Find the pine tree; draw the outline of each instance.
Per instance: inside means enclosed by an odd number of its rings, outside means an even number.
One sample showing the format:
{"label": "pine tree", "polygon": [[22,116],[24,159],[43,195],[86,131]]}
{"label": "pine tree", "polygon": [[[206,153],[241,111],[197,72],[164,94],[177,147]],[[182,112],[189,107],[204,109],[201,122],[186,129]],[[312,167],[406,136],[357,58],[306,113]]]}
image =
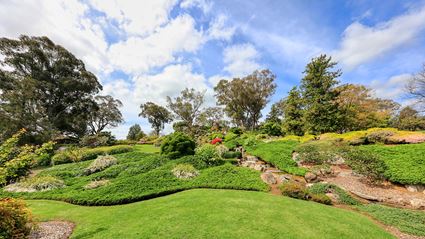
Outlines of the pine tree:
{"label": "pine tree", "polygon": [[289,92],[288,96],[283,102],[283,112],[284,116],[283,123],[283,129],[287,134],[302,135],[304,134],[303,127],[304,129],[303,114],[304,116],[303,105],[303,101],[301,97],[300,93],[297,87],[293,87]]}

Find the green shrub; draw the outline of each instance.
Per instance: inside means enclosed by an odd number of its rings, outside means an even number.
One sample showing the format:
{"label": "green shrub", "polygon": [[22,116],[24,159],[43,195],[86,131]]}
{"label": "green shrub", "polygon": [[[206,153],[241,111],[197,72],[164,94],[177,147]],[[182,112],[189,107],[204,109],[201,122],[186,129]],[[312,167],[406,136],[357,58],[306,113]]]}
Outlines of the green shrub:
{"label": "green shrub", "polygon": [[229,133],[230,132],[239,136],[240,135],[244,132],[243,131],[241,128],[237,127],[233,127],[229,129]]}
{"label": "green shrub", "polygon": [[109,146],[115,144],[116,141],[114,136],[112,136],[110,132],[100,132],[100,133],[93,135],[86,135],[82,137],[79,143],[81,147],[92,147]]}
{"label": "green shrub", "polygon": [[331,199],[326,195],[324,194],[314,194],[310,193],[309,196],[310,197],[309,200],[319,203],[329,205],[333,204],[332,203]]}
{"label": "green shrub", "polygon": [[18,145],[19,141],[23,136],[27,132],[23,129],[17,133],[0,145],[0,186],[11,182],[23,176],[27,175],[31,167],[37,164],[41,161],[48,160],[49,154],[54,144],[55,143],[49,142],[44,144],[38,148],[34,146],[25,145],[21,146]]}
{"label": "green shrub", "polygon": [[212,140],[218,138],[223,139],[224,137],[223,133],[219,132],[213,132],[210,134],[210,138],[209,136],[210,140]]}
{"label": "green shrub", "polygon": [[84,186],[84,189],[93,189],[108,185],[110,182],[109,180],[103,179],[101,180],[97,180],[93,181],[88,184]]}
{"label": "green shrub", "polygon": [[180,179],[190,179],[195,177],[199,175],[199,171],[194,168],[193,165],[189,164],[177,164],[172,170],[173,175]]}
{"label": "green shrub", "polygon": [[101,171],[113,165],[117,164],[117,160],[115,157],[108,155],[102,155],[104,156],[99,156],[85,169],[84,174],[87,175],[97,172]]}
{"label": "green shrub", "polygon": [[13,184],[11,184],[5,187],[5,190],[11,192],[28,192],[47,191],[64,187],[64,182],[61,180],[55,177],[51,176],[39,176],[37,177],[29,178],[17,183]]}
{"label": "green shrub", "polygon": [[261,131],[265,134],[272,136],[279,136],[283,135],[283,131],[281,125],[277,123],[273,122],[267,122],[261,126]]}
{"label": "green shrub", "polygon": [[280,189],[283,195],[286,196],[299,199],[306,200],[308,199],[308,195],[309,195],[307,188],[300,183],[292,181],[288,182],[286,182],[281,184]]}
{"label": "green shrub", "polygon": [[242,156],[241,152],[237,151],[229,151],[223,154],[223,158],[228,159],[237,158],[241,158]]}
{"label": "green shrub", "polygon": [[231,132],[228,132],[224,137],[224,141],[227,142],[225,141],[230,141],[235,139],[238,138],[239,135],[236,134]]}
{"label": "green shrub", "polygon": [[326,163],[331,163],[340,156],[341,152],[344,148],[343,146],[338,144],[336,141],[324,140],[318,141],[311,141],[300,145],[295,148],[295,150],[298,154],[297,161],[305,162],[307,163],[320,165]]}
{"label": "green shrub", "polygon": [[133,145],[138,143],[139,142],[135,140],[121,139],[120,140],[116,140],[114,144],[117,145]]}
{"label": "green shrub", "polygon": [[125,145],[114,145],[116,146],[111,146],[94,148],[90,149],[91,148],[69,148],[65,150],[59,152],[55,154],[52,158],[52,164],[55,165],[61,164],[68,163],[83,161],[95,159],[99,155],[104,155],[108,154],[108,155],[124,153],[133,151],[135,149],[131,146]]}
{"label": "green shrub", "polygon": [[381,130],[379,131],[375,131],[368,134],[367,133],[366,139],[367,143],[390,143],[390,137],[394,135],[396,133],[390,130]]}
{"label": "green shrub", "polygon": [[223,155],[229,151],[229,149],[224,145],[220,144],[215,146],[219,156],[221,157],[219,158],[223,158]]}
{"label": "green shrub", "polygon": [[387,167],[384,161],[376,154],[369,151],[364,150],[356,148],[353,148],[347,152],[344,157],[348,165],[356,172],[365,176],[372,181],[380,181],[385,179],[385,174]]}
{"label": "green shrub", "polygon": [[195,149],[195,155],[196,155],[202,159],[205,162],[210,165],[214,165],[216,161],[220,160],[221,158],[216,146],[214,145],[209,144],[205,144]]}
{"label": "green shrub", "polygon": [[9,239],[16,239],[27,238],[30,233],[32,229],[31,227],[32,223],[32,217],[30,211],[26,207],[25,203],[21,200],[9,198],[0,199],[0,238]]}
{"label": "green shrub", "polygon": [[195,151],[195,143],[193,139],[187,135],[183,133],[179,132],[174,132],[176,133],[171,134],[166,137],[165,138],[161,146],[161,154],[166,156],[170,158],[170,159],[174,159],[187,155],[194,155]]}
{"label": "green shrub", "polygon": [[266,139],[270,136],[267,134],[257,134],[255,137],[256,140],[261,140]]}
{"label": "green shrub", "polygon": [[326,183],[317,183],[315,184],[309,188],[309,191],[313,194],[320,194],[333,193],[337,195],[338,197],[338,201],[343,204],[350,205],[360,205],[361,203],[357,200],[352,197],[339,187],[335,185]]}

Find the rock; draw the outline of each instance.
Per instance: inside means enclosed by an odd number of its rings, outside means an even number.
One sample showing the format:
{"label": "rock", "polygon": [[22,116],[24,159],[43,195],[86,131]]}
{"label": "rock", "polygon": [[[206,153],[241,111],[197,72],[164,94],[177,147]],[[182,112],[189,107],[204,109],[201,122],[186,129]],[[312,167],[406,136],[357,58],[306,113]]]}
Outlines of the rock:
{"label": "rock", "polygon": [[267,166],[263,164],[255,164],[253,168],[254,170],[261,171],[265,171],[267,167]]}
{"label": "rock", "polygon": [[411,206],[415,209],[420,209],[425,208],[425,200],[419,199],[412,199],[410,202]]}
{"label": "rock", "polygon": [[410,192],[424,192],[425,194],[425,186],[423,185],[405,185],[406,189]]}
{"label": "rock", "polygon": [[327,194],[324,194],[330,198],[332,202],[337,203],[339,203],[340,199],[339,201],[339,196],[337,194],[331,193],[326,193]]}
{"label": "rock", "polygon": [[307,183],[306,186],[308,188],[313,186],[315,184],[313,183]]}
{"label": "rock", "polygon": [[283,175],[280,175],[279,177],[279,181],[283,183],[286,182],[290,181],[289,180],[288,178]]}
{"label": "rock", "polygon": [[254,156],[248,155],[246,157],[246,161],[254,161],[254,162],[258,161],[258,158]]}
{"label": "rock", "polygon": [[317,181],[317,175],[313,173],[309,172],[307,172],[304,177],[307,182],[313,182]]}
{"label": "rock", "polygon": [[262,175],[261,173],[261,178],[265,183],[270,184],[276,184],[277,182],[276,178],[274,177],[272,173],[263,173]]}
{"label": "rock", "polygon": [[367,200],[374,201],[382,202],[383,200],[380,198],[370,195],[364,194],[360,192],[354,191],[350,191],[350,192],[359,197]]}
{"label": "rock", "polygon": [[340,165],[345,164],[345,159],[342,157],[338,155],[339,156],[335,156],[332,160],[332,164],[336,165]]}

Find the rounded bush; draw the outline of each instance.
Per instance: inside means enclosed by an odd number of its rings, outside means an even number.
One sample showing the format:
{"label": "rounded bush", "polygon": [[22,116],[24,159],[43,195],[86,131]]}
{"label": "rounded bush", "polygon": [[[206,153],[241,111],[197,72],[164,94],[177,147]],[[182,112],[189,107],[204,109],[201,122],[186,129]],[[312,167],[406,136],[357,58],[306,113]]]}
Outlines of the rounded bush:
{"label": "rounded bush", "polygon": [[166,137],[165,138],[161,145],[161,154],[173,159],[179,158],[186,155],[194,155],[195,153],[195,142],[192,138],[185,134],[180,132],[176,132],[172,134],[171,134]]}
{"label": "rounded bush", "polygon": [[264,124],[263,124],[261,128],[261,131],[265,134],[272,136],[279,136],[283,135],[283,131],[281,126],[280,125],[280,124],[272,122],[268,122]]}
{"label": "rounded bush", "polygon": [[22,238],[27,238],[31,231],[32,220],[30,211],[26,207],[25,203],[21,200],[9,198],[4,199],[0,199],[0,238],[9,238],[13,239]]}
{"label": "rounded bush", "polygon": [[98,156],[96,160],[95,160],[90,164],[88,168],[85,169],[84,174],[87,175],[97,172],[101,171],[113,165],[117,164],[117,159],[114,157],[109,155],[106,155],[102,156]]}

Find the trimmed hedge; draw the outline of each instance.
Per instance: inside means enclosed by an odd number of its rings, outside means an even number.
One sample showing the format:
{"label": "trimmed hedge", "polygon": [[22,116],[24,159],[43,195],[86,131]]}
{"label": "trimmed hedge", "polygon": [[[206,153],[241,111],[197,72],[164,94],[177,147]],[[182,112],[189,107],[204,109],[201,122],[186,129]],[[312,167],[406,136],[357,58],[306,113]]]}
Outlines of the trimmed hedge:
{"label": "trimmed hedge", "polygon": [[79,148],[69,149],[56,153],[52,158],[52,164],[55,165],[82,161],[91,160],[98,157],[96,156],[110,154],[108,155],[130,152],[134,150],[133,146],[123,145],[116,145],[114,146],[103,147],[91,148]]}

